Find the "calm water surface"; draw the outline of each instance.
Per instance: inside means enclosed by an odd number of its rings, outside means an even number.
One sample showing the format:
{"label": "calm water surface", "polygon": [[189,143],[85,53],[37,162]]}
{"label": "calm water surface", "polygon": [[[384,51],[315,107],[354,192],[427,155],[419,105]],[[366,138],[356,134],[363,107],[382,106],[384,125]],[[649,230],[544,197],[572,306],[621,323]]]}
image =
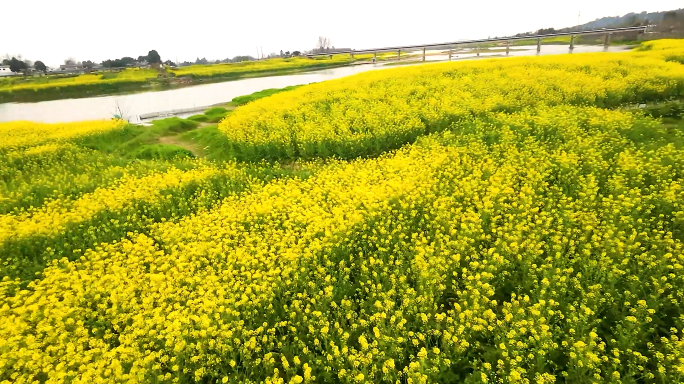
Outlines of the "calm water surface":
{"label": "calm water surface", "polygon": [[[118,104],[130,122],[139,122],[138,116],[142,114],[205,106],[227,102],[237,96],[245,95],[270,88],[277,88],[323,81],[347,76],[371,70],[395,67],[378,64],[364,64],[347,67],[328,69],[300,74],[247,79],[180,88],[164,91],[75,99],[69,99],[29,103],[10,103],[0,104],[0,121],[26,120],[44,122],[65,122],[113,118]],[[626,47],[610,47],[606,49],[601,46],[576,46],[572,53],[615,51],[622,51]],[[510,52],[509,57],[537,55],[536,46],[511,47],[516,50]],[[542,46],[541,55],[561,54],[570,52],[567,46],[549,45]],[[474,52],[453,54],[453,60],[469,60],[477,57]],[[483,52],[479,57],[506,57],[505,52]],[[425,57],[429,61],[448,60],[448,55],[435,55]],[[441,51],[427,52],[434,53]]]}

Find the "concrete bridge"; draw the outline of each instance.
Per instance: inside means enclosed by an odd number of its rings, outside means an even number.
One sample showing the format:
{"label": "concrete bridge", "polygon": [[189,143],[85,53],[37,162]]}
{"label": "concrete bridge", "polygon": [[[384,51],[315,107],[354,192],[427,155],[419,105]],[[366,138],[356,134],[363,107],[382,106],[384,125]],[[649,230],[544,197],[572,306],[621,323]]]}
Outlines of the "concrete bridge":
{"label": "concrete bridge", "polygon": [[604,35],[604,45],[607,46],[610,44],[613,34],[628,33],[643,33],[647,31],[648,26],[631,27],[571,32],[564,32],[549,34],[486,39],[466,40],[453,42],[400,46],[375,48],[371,49],[353,50],[340,50],[331,52],[311,53],[306,55],[307,57],[324,56],[330,56],[340,54],[349,54],[352,59],[355,54],[364,54],[373,53],[376,60],[378,52],[397,52],[397,59],[399,59],[402,51],[413,51],[422,49],[422,60],[425,61],[425,52],[427,48],[440,49],[449,49],[449,60],[451,60],[453,48],[466,45],[476,45],[476,52],[479,57],[479,45],[493,43],[506,43],[506,52],[508,55],[511,41],[528,40],[537,40],[537,51],[541,51],[542,40],[546,38],[569,36],[571,37],[569,46],[571,50],[574,48],[575,38],[579,36],[598,35]]}

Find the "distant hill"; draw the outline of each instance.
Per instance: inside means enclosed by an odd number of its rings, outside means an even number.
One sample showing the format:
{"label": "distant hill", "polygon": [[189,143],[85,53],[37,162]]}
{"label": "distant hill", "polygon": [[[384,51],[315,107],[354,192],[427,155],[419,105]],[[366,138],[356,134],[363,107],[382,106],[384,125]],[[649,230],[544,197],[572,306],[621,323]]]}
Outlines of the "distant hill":
{"label": "distant hill", "polygon": [[636,13],[629,13],[623,16],[609,17],[604,17],[582,25],[580,26],[580,30],[587,30],[605,28],[615,28],[635,26],[654,24],[658,24],[661,23],[666,13],[670,12],[674,12],[678,14],[678,16],[684,15],[684,8],[672,11],[654,12],[650,13],[646,12]]}
{"label": "distant hill", "polygon": [[577,26],[558,29],[550,28],[543,28],[536,31],[516,34],[515,36],[525,36],[539,34],[547,34],[559,32],[570,32],[599,29],[604,28],[616,28],[647,25],[658,25],[670,29],[674,26],[684,24],[684,8],[670,11],[631,13],[621,16],[610,17],[605,17]]}

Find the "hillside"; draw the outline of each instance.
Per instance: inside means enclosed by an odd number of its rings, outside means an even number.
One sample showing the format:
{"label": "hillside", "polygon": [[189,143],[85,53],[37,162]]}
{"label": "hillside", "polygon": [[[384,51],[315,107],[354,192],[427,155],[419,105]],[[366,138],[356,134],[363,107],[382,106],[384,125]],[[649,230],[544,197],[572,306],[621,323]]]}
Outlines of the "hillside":
{"label": "hillside", "polygon": [[549,34],[559,32],[567,32],[591,30],[605,28],[618,28],[645,25],[658,25],[657,29],[668,30],[675,26],[677,30],[684,25],[684,7],[682,9],[658,12],[653,12],[629,13],[622,16],[611,16],[605,17],[577,26],[568,27],[559,29],[551,28],[543,28],[533,32],[528,32],[516,34],[515,36],[525,36],[539,34]]}

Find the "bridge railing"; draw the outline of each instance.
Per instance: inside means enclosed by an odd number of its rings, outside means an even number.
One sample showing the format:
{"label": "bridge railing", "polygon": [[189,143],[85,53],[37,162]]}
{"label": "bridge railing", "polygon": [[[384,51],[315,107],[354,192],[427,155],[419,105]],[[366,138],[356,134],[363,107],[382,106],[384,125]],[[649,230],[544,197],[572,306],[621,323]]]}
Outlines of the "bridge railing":
{"label": "bridge railing", "polygon": [[[307,57],[326,56],[330,56],[342,54],[349,54],[352,59],[354,54],[365,54],[374,53],[374,58],[377,58],[377,53],[386,52],[397,52],[397,58],[401,57],[401,51],[413,51],[418,49],[422,49],[423,55],[423,61],[425,61],[425,50],[429,48],[438,48],[449,49],[449,59],[451,59],[451,50],[456,47],[466,45],[476,45],[478,50],[480,44],[495,43],[506,42],[506,52],[509,53],[511,42],[523,40],[537,40],[537,51],[541,51],[542,40],[546,38],[571,36],[569,47],[571,50],[574,48],[575,38],[579,36],[596,35],[604,35],[604,45],[608,46],[612,39],[612,34],[627,33],[632,32],[643,33],[647,30],[648,26],[638,26],[636,27],[631,27],[591,30],[586,31],[564,32],[540,35],[534,35],[510,37],[466,40],[451,42],[398,46],[356,50],[331,51],[305,54]],[[479,51],[476,52],[479,57]]]}

